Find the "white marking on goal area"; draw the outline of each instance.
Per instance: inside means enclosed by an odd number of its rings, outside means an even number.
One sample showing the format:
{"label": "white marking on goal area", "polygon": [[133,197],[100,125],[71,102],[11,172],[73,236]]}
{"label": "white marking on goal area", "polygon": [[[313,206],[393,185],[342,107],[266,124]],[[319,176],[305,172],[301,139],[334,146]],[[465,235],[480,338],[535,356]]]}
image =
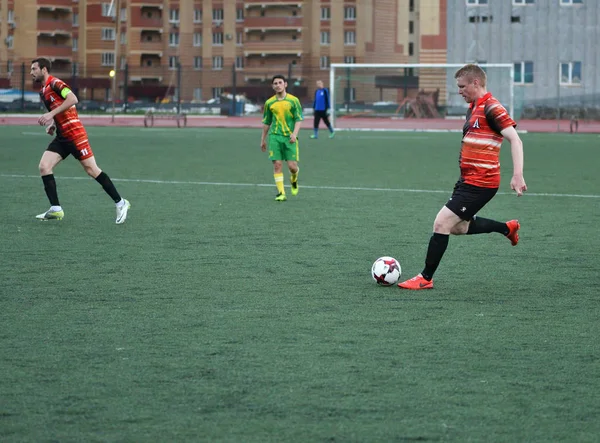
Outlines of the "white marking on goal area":
{"label": "white marking on goal area", "polygon": [[[153,184],[182,185],[215,186],[247,187],[274,187],[272,183],[266,184],[215,182],[189,181],[142,179],[110,178],[117,182],[146,183]],[[352,191],[379,192],[429,193],[441,193],[450,195],[452,190],[433,190],[417,189],[395,188],[361,187],[327,186],[322,186],[302,185],[302,189],[329,190]],[[547,193],[532,193],[526,192],[523,196],[534,197],[556,197],[579,198],[600,198],[600,195],[590,194],[569,194]],[[39,179],[38,175],[0,174],[0,177],[11,178]],[[85,176],[77,177],[59,176],[59,180],[89,180],[89,177]],[[497,195],[514,195],[514,192],[498,192]]]}

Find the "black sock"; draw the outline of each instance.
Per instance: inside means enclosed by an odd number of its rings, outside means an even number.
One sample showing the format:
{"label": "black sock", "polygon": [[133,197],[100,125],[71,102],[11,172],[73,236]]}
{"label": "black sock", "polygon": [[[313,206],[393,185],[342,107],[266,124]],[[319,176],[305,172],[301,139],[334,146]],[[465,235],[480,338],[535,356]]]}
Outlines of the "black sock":
{"label": "black sock", "polygon": [[447,247],[450,235],[435,233],[434,232],[430,239],[429,245],[425,262],[425,267],[421,274],[426,280],[431,281],[436,270],[439,265]]}
{"label": "black sock", "polygon": [[478,217],[474,217],[471,221],[468,228],[467,235],[468,235],[497,232],[506,235],[510,232],[506,224],[506,223],[484,218]]}
{"label": "black sock", "polygon": [[53,174],[41,176],[46,194],[52,206],[60,206],[60,205],[57,193],[57,189],[55,179]]}
{"label": "black sock", "polygon": [[95,179],[103,188],[108,195],[112,198],[115,203],[119,202],[122,198],[116,189],[113,183],[105,172],[101,172]]}

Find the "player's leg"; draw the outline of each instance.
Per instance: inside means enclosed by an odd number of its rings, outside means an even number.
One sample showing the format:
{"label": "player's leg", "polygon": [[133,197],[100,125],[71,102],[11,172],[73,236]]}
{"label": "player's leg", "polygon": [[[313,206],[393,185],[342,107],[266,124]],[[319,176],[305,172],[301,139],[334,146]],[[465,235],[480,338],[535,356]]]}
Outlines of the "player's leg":
{"label": "player's leg", "polygon": [[291,192],[293,196],[297,195],[299,191],[298,181],[299,167],[297,161],[290,160],[287,163],[290,174]]}
{"label": "player's leg", "polygon": [[[451,234],[456,235],[469,235],[493,233],[500,233],[508,238],[514,247],[519,241],[518,231],[520,227],[518,220],[511,220],[507,222],[502,222],[477,216],[476,214],[493,198],[498,189],[472,187],[474,190],[470,199],[463,198],[463,202],[465,206],[456,205],[453,212],[458,213],[459,210],[466,209],[461,216],[465,217],[473,213],[471,220],[465,220],[454,227]],[[453,204],[449,201],[449,208]]]}
{"label": "player's leg", "polygon": [[325,110],[323,117],[323,121],[326,125],[330,132],[330,134],[329,138],[333,138],[335,134],[334,129],[333,129],[331,124],[327,115],[327,113]]}
{"label": "player's leg", "polygon": [[122,198],[116,188],[109,176],[98,167],[94,156],[90,150],[88,154],[81,155],[79,160],[86,173],[100,184],[104,190],[113,200],[116,206],[116,223],[119,224],[125,222],[129,209],[131,205],[128,200]]}
{"label": "player's leg", "polygon": [[321,117],[322,119],[321,111],[316,111],[315,109],[314,113],[313,128],[313,135],[309,138],[313,139],[317,139],[318,137],[318,128],[320,123]]}
{"label": "player's leg", "polygon": [[43,154],[40,160],[39,167],[40,175],[44,185],[44,189],[51,206],[50,209],[43,213],[35,217],[41,220],[52,220],[50,219],[61,220],[64,216],[64,212],[59,202],[55,178],[53,174],[53,170],[68,154],[63,157],[59,151],[61,151],[60,143],[55,139]]}
{"label": "player's leg", "polygon": [[269,137],[269,158],[273,163],[273,169],[274,179],[277,189],[277,195],[275,199],[277,201],[285,201],[286,199],[284,184],[284,178],[282,170],[283,166],[285,142],[286,139],[281,136],[271,134]]}
{"label": "player's leg", "polygon": [[412,289],[416,290],[433,288],[433,276],[438,267],[447,248],[450,234],[458,224],[464,223],[462,219],[445,206],[438,212],[434,222],[433,229],[433,233],[430,238],[425,261],[425,266],[422,272],[416,276],[406,281],[399,283],[398,286],[405,289]]}

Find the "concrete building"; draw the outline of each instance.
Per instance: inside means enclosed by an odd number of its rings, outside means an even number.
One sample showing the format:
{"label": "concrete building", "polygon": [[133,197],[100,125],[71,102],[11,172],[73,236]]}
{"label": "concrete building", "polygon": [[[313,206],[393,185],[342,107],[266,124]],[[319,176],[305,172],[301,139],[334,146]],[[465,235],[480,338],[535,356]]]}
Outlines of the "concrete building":
{"label": "concrete building", "polygon": [[596,100],[600,91],[600,47],[597,43],[600,38],[600,1],[594,0],[448,0],[448,63],[476,62],[515,64],[515,108],[519,109],[531,104],[566,105],[577,105]]}

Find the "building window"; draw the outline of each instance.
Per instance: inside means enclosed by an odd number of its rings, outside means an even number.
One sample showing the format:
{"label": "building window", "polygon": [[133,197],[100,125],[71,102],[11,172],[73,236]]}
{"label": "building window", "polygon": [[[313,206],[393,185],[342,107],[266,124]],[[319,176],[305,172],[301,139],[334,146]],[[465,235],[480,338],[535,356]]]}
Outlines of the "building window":
{"label": "building window", "polygon": [[169,14],[169,23],[179,23],[179,9],[170,9]]}
{"label": "building window", "polygon": [[331,14],[330,7],[321,7],[321,20],[330,20],[331,16]]}
{"label": "building window", "polygon": [[353,6],[346,6],[348,7],[344,7],[344,19],[347,20],[356,20],[356,8]]}
{"label": "building window", "polygon": [[212,90],[212,94],[213,98],[220,98],[220,97],[223,93],[223,88],[221,87],[213,87]]}
{"label": "building window", "polygon": [[244,57],[242,56],[236,56],[235,61],[235,65],[236,69],[243,69],[244,65]]}
{"label": "building window", "polygon": [[466,0],[467,5],[486,5],[488,4],[488,0]]}
{"label": "building window", "polygon": [[344,59],[344,63],[349,64],[355,64],[356,62],[355,56],[345,56]]}
{"label": "building window", "polygon": [[178,57],[176,56],[169,56],[169,70],[176,70],[178,66]]}
{"label": "building window", "polygon": [[202,99],[202,88],[194,88],[193,93],[193,99],[196,101],[201,101]]}
{"label": "building window", "polygon": [[349,88],[348,87],[344,88],[344,98],[346,102],[354,102],[356,99],[356,89],[352,87],[353,88]]}
{"label": "building window", "polygon": [[579,4],[583,4],[583,0],[561,0],[561,5],[570,5]]}
{"label": "building window", "polygon": [[102,3],[102,10],[101,15],[104,17],[113,17],[116,15],[114,10],[111,10],[111,3]]}
{"label": "building window", "polygon": [[78,27],[78,13],[73,13],[72,16],[72,25],[76,27],[77,25]]}
{"label": "building window", "polygon": [[320,36],[320,41],[321,45],[329,45],[330,43],[330,32],[328,31],[321,31]]}
{"label": "building window", "polygon": [[7,71],[8,73],[12,73],[13,71],[13,62],[12,60],[8,60],[7,63]]}
{"label": "building window", "polygon": [[120,59],[120,69],[123,70],[126,68],[127,62],[127,57],[125,56],[121,56]]}
{"label": "building window", "polygon": [[102,40],[107,40],[114,41],[115,39],[115,29],[113,28],[102,28],[102,34],[101,32],[102,38],[101,36]]}
{"label": "building window", "polygon": [[122,32],[120,35],[120,43],[123,45],[127,44],[127,34],[126,32]]}
{"label": "building window", "polygon": [[212,59],[212,64],[213,70],[221,70],[223,67],[223,57],[221,56],[213,56]]}
{"label": "building window", "polygon": [[330,64],[329,60],[329,56],[321,56],[320,59],[320,68],[323,69],[328,69]]}
{"label": "building window", "polygon": [[121,8],[120,13],[120,21],[122,22],[126,22],[127,20],[127,8]]}
{"label": "building window", "polygon": [[79,73],[79,67],[78,63],[74,62],[73,64],[72,62],[72,76],[77,76]]}
{"label": "building window", "polygon": [[213,18],[213,22],[219,23],[223,21],[224,13],[223,14],[223,9],[213,9],[212,14]]}
{"label": "building window", "polygon": [[7,13],[7,22],[10,23],[14,23],[14,10],[10,10],[10,8]]}
{"label": "building window", "polygon": [[194,23],[201,23],[202,21],[202,10],[200,9],[195,9],[194,12],[194,20],[193,18]]}
{"label": "building window", "polygon": [[101,65],[104,66],[113,66],[115,62],[115,56],[114,52],[105,52],[101,54]]}
{"label": "building window", "polygon": [[513,0],[513,5],[522,5],[535,4],[535,0]]}
{"label": "building window", "polygon": [[344,34],[344,44],[347,45],[355,45],[356,43],[356,36],[355,31],[345,31]]}
{"label": "building window", "polygon": [[409,0],[409,12],[414,12],[414,0]]}
{"label": "building window", "polygon": [[410,20],[412,21],[409,21],[409,34],[414,34],[414,21]]}
{"label": "building window", "polygon": [[179,34],[177,33],[170,33],[169,36],[169,46],[174,47],[180,46],[179,45]]}
{"label": "building window", "polygon": [[533,84],[533,62],[515,62],[514,65],[514,84]]}
{"label": "building window", "polygon": [[193,34],[193,46],[198,47],[202,46],[202,33],[197,32]]}
{"label": "building window", "polygon": [[582,78],[582,63],[578,61],[573,62],[563,63],[560,64],[560,85],[580,85]]}
{"label": "building window", "polygon": [[11,35],[10,35],[6,37],[5,42],[8,49],[12,49],[13,47],[14,41],[14,37]]}
{"label": "building window", "polygon": [[243,45],[243,32],[239,31],[236,34],[236,45]]}
{"label": "building window", "polygon": [[73,37],[72,40],[72,50],[74,51],[78,51],[78,39],[77,37]]}
{"label": "building window", "polygon": [[221,32],[214,32],[212,35],[212,42],[214,46],[222,46],[223,44],[223,33]]}
{"label": "building window", "polygon": [[237,8],[236,11],[236,21],[240,22],[244,20],[244,9],[242,8]]}
{"label": "building window", "polygon": [[199,70],[201,70],[203,66],[203,60],[201,56],[195,56],[194,59],[194,69]]}
{"label": "building window", "polygon": [[414,55],[414,44],[413,42],[409,42],[408,47],[408,55],[410,56]]}

